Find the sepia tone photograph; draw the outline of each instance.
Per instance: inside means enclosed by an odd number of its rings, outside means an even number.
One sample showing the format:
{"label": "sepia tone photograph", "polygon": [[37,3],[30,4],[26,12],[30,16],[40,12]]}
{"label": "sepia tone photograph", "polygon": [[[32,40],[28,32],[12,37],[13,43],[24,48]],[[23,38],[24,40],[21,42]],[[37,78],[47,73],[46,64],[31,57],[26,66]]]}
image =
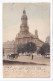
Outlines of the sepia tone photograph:
{"label": "sepia tone photograph", "polygon": [[48,2],[45,2],[41,3],[3,3],[3,78],[50,78],[50,3]]}

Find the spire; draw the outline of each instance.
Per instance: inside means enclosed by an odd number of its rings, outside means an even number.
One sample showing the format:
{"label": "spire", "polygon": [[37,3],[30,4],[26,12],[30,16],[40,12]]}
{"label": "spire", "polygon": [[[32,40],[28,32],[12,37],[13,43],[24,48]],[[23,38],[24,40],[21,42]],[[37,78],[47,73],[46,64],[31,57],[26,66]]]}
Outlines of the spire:
{"label": "spire", "polygon": [[23,10],[23,14],[26,14],[26,12],[27,11]]}
{"label": "spire", "polygon": [[21,18],[22,24],[23,25],[27,25],[27,17],[26,12],[27,11],[23,10],[23,14]]}
{"label": "spire", "polygon": [[35,30],[35,37],[38,38],[38,32],[39,31]]}

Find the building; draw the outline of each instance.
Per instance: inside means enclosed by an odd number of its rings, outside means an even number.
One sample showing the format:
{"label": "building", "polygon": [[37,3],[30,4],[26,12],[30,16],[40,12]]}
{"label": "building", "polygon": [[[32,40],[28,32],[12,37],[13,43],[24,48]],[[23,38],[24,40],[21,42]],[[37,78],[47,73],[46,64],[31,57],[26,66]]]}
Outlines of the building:
{"label": "building", "polygon": [[4,56],[6,53],[6,55],[11,54],[15,52],[15,41],[13,40],[14,41],[10,41],[4,42],[3,47],[4,51],[3,49],[4,52]]}
{"label": "building", "polygon": [[[12,47],[13,47],[14,51],[14,53],[17,53],[17,48],[18,44],[24,44],[30,42],[32,42],[36,44],[38,50],[41,46],[42,46],[44,42],[39,39],[38,35],[38,31],[36,29],[35,32],[34,36],[31,32],[30,34],[28,25],[27,21],[28,22],[27,14],[26,16],[26,12],[27,11],[23,10],[23,14],[21,18],[21,20],[20,31],[17,35],[16,34],[15,41]],[[9,46],[9,43],[7,47],[5,50],[8,48],[12,49],[11,48],[11,46]],[[6,46],[5,44],[4,49]],[[11,53],[11,50],[10,51],[9,49],[10,53]]]}

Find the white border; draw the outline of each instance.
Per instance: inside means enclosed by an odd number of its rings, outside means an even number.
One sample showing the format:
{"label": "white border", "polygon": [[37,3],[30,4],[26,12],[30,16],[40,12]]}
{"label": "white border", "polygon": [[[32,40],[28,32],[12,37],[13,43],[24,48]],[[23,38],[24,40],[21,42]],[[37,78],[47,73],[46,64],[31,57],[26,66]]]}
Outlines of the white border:
{"label": "white border", "polygon": [[[21,81],[21,80],[24,81],[30,81],[28,80],[33,81],[52,81],[52,79],[53,75],[52,77],[53,72],[53,68],[52,67],[53,67],[52,58],[52,51],[53,53],[52,49],[53,45],[52,47],[52,0],[2,0],[4,1],[0,0],[0,80],[5,81],[10,81],[8,80],[16,81],[14,80],[18,81],[16,80]],[[51,34],[50,32],[51,41],[50,39],[51,47],[51,59],[50,63],[51,63],[51,69],[50,67],[51,73],[51,78],[2,78],[3,74],[2,69],[3,71],[2,66],[2,3],[5,3],[3,2],[7,3],[11,2],[9,3],[16,2],[14,3],[19,2],[23,2],[21,3],[25,2],[26,3],[31,2],[29,3],[33,2],[31,3],[37,2],[35,3],[40,2],[50,2],[51,4],[50,18],[50,30]]]}
{"label": "white border", "polygon": [[2,2],[0,0],[0,78],[2,78]]}
{"label": "white border", "polygon": [[26,3],[31,2],[33,3],[34,2],[51,2],[51,0],[4,0],[1,2],[28,2]]}

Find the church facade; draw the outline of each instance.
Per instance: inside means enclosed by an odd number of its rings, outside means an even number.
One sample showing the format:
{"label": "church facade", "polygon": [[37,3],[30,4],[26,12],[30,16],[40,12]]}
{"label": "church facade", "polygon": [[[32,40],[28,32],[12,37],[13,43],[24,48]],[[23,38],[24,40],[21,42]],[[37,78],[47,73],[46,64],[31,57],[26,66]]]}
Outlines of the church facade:
{"label": "church facade", "polygon": [[38,36],[38,32],[39,31],[35,30],[35,35],[33,35],[33,34],[29,32],[29,28],[27,23],[28,21],[27,14],[26,16],[26,11],[24,9],[23,14],[21,18],[21,22],[22,22],[20,26],[20,32],[16,35],[15,42],[15,52],[18,45],[19,44],[24,44],[30,42],[32,42],[36,44],[38,50],[41,46],[42,46],[44,42],[39,39]]}
{"label": "church facade", "polygon": [[[17,53],[17,48],[18,44],[25,44],[29,42],[32,42],[36,44],[37,48],[37,50],[42,46],[44,42],[39,39],[38,35],[38,31],[36,29],[35,32],[34,36],[31,32],[30,34],[28,25],[27,21],[28,22],[27,14],[26,16],[26,11],[24,9],[23,14],[21,18],[21,20],[20,31],[16,36],[14,42],[12,46],[13,46],[14,53]],[[10,44],[8,44],[7,47],[10,47],[8,45]],[[4,48],[6,48],[5,46],[4,44]],[[3,49],[5,50],[7,49]]]}

